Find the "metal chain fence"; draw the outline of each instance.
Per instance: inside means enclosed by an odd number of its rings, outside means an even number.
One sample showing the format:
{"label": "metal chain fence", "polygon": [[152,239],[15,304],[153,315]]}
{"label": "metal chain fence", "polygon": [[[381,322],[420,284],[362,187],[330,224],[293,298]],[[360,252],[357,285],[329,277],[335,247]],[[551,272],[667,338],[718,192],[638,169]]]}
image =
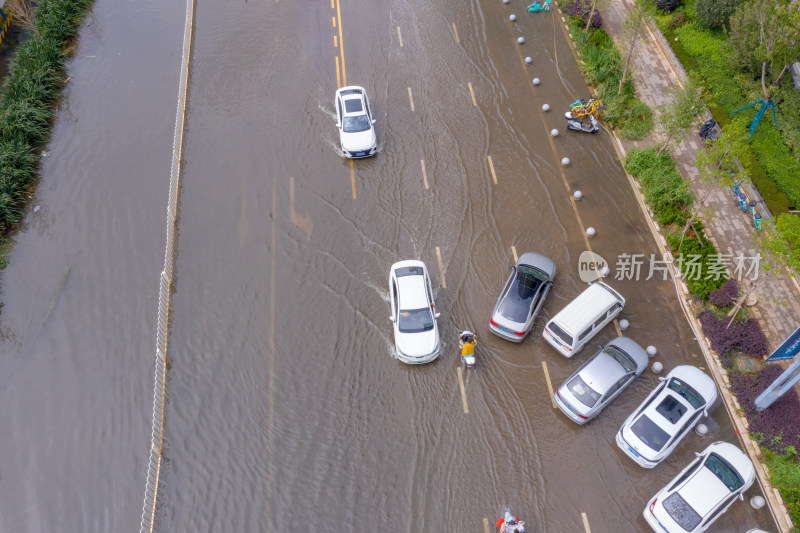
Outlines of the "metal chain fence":
{"label": "metal chain fence", "polygon": [[153,416],[148,471],[141,523],[139,533],[152,533],[154,528],[162,455],[164,423],[164,411],[167,359],[167,347],[170,305],[170,298],[172,283],[175,235],[182,147],[185,118],[187,88],[193,26],[194,0],[187,0],[180,81],[173,143],[166,231],[166,244],[163,270],[160,276],[160,283],[156,341],[156,353],[154,387]]}

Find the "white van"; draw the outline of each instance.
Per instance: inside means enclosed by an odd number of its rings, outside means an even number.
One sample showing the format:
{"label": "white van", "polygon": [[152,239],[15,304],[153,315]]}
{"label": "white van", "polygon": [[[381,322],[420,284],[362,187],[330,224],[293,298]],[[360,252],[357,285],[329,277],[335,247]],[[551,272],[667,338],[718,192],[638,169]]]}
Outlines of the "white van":
{"label": "white van", "polygon": [[603,282],[597,282],[592,284],[549,321],[544,328],[543,337],[564,356],[569,358],[579,351],[582,347],[588,341],[619,314],[624,307],[625,299],[617,292]]}

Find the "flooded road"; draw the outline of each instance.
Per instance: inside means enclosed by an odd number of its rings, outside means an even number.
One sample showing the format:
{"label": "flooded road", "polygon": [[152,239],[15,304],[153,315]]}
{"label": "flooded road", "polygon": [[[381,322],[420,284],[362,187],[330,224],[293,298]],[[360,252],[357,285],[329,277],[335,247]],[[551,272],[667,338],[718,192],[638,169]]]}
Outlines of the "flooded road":
{"label": "flooded road", "polygon": [[[648,370],[592,423],[578,428],[553,407],[550,391],[617,332],[610,325],[577,356],[566,361],[540,338],[543,324],[586,286],[577,275],[578,256],[586,249],[585,226],[598,229],[590,247],[614,266],[618,255],[658,253],[607,134],[587,135],[565,131],[563,110],[587,91],[554,13],[528,15],[519,1],[510,8],[499,1],[275,2],[252,1],[230,4],[197,2],[169,346],[165,456],[157,519],[157,531],[282,531],[301,524],[314,531],[482,531],[509,506],[536,531],[644,531],[641,512],[648,499],[710,442],[736,439],[722,406],[712,412],[709,437],[690,436],[664,464],[647,472],[619,453],[613,441],[620,424],[658,382]],[[4,276],[2,417],[8,441],[0,455],[0,529],[26,531],[116,531],[132,529],[139,519],[149,443],[154,330],[183,7],[138,2],[117,9],[100,0],[71,69],[73,80],[44,169],[39,211],[22,234]],[[386,282],[392,262],[421,258],[432,273],[443,346],[442,356],[429,366],[409,367],[395,360]],[[680,310],[671,281],[617,280],[608,280],[628,301],[621,317],[632,322],[626,334],[643,345],[655,345],[665,366],[705,363]],[[488,333],[488,317],[516,254],[543,252],[559,265],[555,285],[529,339],[516,346]],[[379,154],[352,164],[339,156],[333,104],[334,89],[347,83],[366,87],[377,119]],[[468,326],[479,333],[478,368],[466,374],[463,400],[459,386],[457,331]],[[768,514],[740,502],[713,529],[741,533],[759,524],[773,530]],[[157,21],[140,41],[125,24],[132,16]],[[585,194],[575,209],[569,197],[577,188]]]}

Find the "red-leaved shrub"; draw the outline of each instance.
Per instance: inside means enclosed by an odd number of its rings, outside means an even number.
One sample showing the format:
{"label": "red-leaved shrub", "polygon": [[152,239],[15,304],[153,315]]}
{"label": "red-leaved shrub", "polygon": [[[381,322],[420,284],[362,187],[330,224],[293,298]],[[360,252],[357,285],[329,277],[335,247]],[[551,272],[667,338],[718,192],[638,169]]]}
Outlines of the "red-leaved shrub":
{"label": "red-leaved shrub", "polygon": [[735,279],[732,278],[727,281],[718,289],[710,292],[709,297],[709,301],[714,305],[720,307],[728,307],[734,304],[735,300],[739,295],[739,288]]}
{"label": "red-leaved shrub", "polygon": [[722,355],[726,355],[738,350],[747,355],[759,356],[767,354],[767,341],[756,319],[736,320],[728,327],[729,318],[721,317],[710,311],[704,311],[698,316],[704,333],[711,343],[712,349]]}

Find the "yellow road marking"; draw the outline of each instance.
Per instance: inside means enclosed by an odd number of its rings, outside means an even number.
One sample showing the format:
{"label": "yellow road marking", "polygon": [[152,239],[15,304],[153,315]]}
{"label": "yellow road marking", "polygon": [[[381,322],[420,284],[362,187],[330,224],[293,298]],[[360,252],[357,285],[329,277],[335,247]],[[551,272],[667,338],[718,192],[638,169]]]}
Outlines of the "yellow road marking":
{"label": "yellow road marking", "polygon": [[446,288],[446,284],[443,263],[440,249],[437,245],[436,249],[437,259],[441,277],[442,283],[442,288]]}
{"label": "yellow road marking", "polygon": [[355,199],[357,198],[356,191],[355,175],[354,168],[354,163],[352,159],[349,161],[352,192],[352,198]]}
{"label": "yellow road marking", "polygon": [[475,96],[471,82],[468,82],[468,86],[472,101],[473,105],[477,107],[477,104]]}
{"label": "yellow road marking", "polygon": [[464,384],[462,367],[458,365],[457,369],[458,373],[459,384],[462,400],[464,414],[468,414],[468,407]]}
{"label": "yellow road marking", "polygon": [[554,400],[553,395],[554,397],[554,392],[552,386],[551,381],[547,367],[547,363],[543,360],[542,365],[546,380],[547,385],[549,392],[552,405],[553,409],[557,407]]}
{"label": "yellow road marking", "polygon": [[619,326],[618,320],[615,318],[613,321],[614,326],[617,332],[618,336],[622,336],[622,334],[621,330]]}
{"label": "yellow road marking", "polygon": [[336,17],[334,17],[336,16],[332,17],[332,25],[335,29],[336,27]]}
{"label": "yellow road marking", "polygon": [[487,156],[489,166],[492,177],[493,182],[496,186],[498,184],[491,156]]}
{"label": "yellow road marking", "polygon": [[484,527],[485,533],[490,533],[490,528],[488,518],[484,517],[483,520]]}
{"label": "yellow road marking", "polygon": [[341,60],[342,80],[343,85],[347,86],[346,77],[346,70],[345,63],[344,48],[342,34],[342,21],[340,9],[340,5],[339,0],[336,0],[337,16],[339,23],[338,28]]}
{"label": "yellow road marking", "polygon": [[587,533],[591,533],[591,529],[590,529],[587,516],[585,512],[582,512],[581,514],[585,531]]}
{"label": "yellow road marking", "polygon": [[313,223],[307,212],[305,216],[298,215],[295,208],[294,177],[290,177],[290,218],[291,222],[305,233],[308,239],[310,239],[313,227]]}
{"label": "yellow road marking", "polygon": [[337,89],[342,87],[341,86],[341,79],[339,61],[339,55],[335,56],[336,69],[337,85]]}
{"label": "yellow road marking", "polygon": [[337,48],[338,48],[338,44],[337,35],[335,35],[333,36],[334,42],[334,47]]}
{"label": "yellow road marking", "polygon": [[458,34],[455,23],[452,23],[452,27],[456,42],[459,43],[460,43],[459,35]]}
{"label": "yellow road marking", "polygon": [[427,191],[429,188],[425,164],[425,160],[421,160],[421,166],[424,183],[424,187]]}
{"label": "yellow road marking", "polygon": [[334,9],[335,7],[334,0],[331,0],[331,8]]}
{"label": "yellow road marking", "polygon": [[[267,461],[268,471],[272,470],[273,455],[274,415],[274,370],[275,348],[275,308],[276,250],[276,223],[277,205],[276,182],[274,178],[272,192],[271,242],[270,255],[270,293],[269,297],[270,323],[268,364],[268,422],[267,445]],[[268,509],[271,513],[274,488],[274,477],[271,477],[270,489],[270,496],[268,500]],[[269,531],[273,530],[270,525]]]}
{"label": "yellow road marking", "polygon": [[397,30],[397,31],[399,42],[399,46],[402,47],[403,47],[403,41],[400,28],[398,25]]}
{"label": "yellow road marking", "polygon": [[511,248],[515,263],[518,261],[518,255],[516,249],[514,245],[512,245]]}
{"label": "yellow road marking", "polygon": [[412,112],[415,111],[415,108],[412,94],[412,90],[409,86],[408,88],[408,93],[410,104],[410,108]]}

